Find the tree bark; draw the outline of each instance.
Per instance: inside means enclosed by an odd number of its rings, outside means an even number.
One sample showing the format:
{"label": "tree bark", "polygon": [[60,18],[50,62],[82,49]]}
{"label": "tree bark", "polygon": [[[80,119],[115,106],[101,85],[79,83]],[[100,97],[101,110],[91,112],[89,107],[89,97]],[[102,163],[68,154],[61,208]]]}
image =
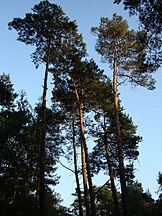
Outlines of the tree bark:
{"label": "tree bark", "polygon": [[42,101],[42,128],[41,133],[40,150],[39,154],[40,152],[39,171],[39,207],[39,215],[41,216],[45,216],[45,148],[46,130],[46,104],[47,86],[48,77],[49,61],[49,54],[50,44],[48,44],[48,48],[46,64],[44,80],[43,90]]}
{"label": "tree bark", "polygon": [[117,192],[114,180],[114,176],[111,164],[111,160],[109,154],[109,150],[107,140],[107,134],[106,129],[105,114],[104,117],[104,142],[105,148],[106,158],[108,166],[110,179],[111,185],[111,187],[113,198],[115,209],[115,215],[118,216],[120,215],[119,209],[119,205],[117,196]]}
{"label": "tree bark", "polygon": [[77,192],[79,207],[79,216],[83,216],[83,212],[81,198],[81,192],[80,187],[78,174],[77,161],[77,154],[76,150],[75,135],[75,130],[74,119],[72,123],[73,133],[73,148],[74,152],[73,154],[74,158],[74,162],[75,176],[77,188]]}
{"label": "tree bark", "polygon": [[[90,216],[89,200],[89,194],[87,182],[87,175],[86,166],[85,151],[83,139],[82,132],[80,132],[81,140],[81,152],[82,168],[83,181],[84,193],[84,197],[86,212],[86,216]],[[79,104],[79,119],[81,119],[81,114],[82,112],[80,108],[80,100],[79,96],[75,83],[74,79],[72,78],[73,85],[75,90],[75,94],[78,102]],[[80,128],[81,126],[81,121],[80,123]]]}
{"label": "tree bark", "polygon": [[90,216],[90,212],[89,201],[89,194],[87,182],[86,166],[85,154],[83,142],[81,140],[81,149],[82,165],[82,172],[83,178],[84,194],[85,205],[86,211],[86,215],[89,216]]}
{"label": "tree bark", "polygon": [[130,215],[128,214],[127,201],[127,192],[125,176],[124,163],[123,154],[122,145],[121,132],[120,127],[119,110],[118,92],[117,91],[117,65],[116,50],[116,46],[114,49],[114,57],[113,74],[113,85],[114,103],[115,118],[116,128],[116,134],[118,150],[119,169],[120,177],[121,191],[122,199],[124,214],[126,216]]}
{"label": "tree bark", "polygon": [[86,140],[84,134],[84,129],[83,114],[83,103],[81,103],[80,106],[80,122],[81,134],[81,138],[82,140],[85,153],[86,165],[88,179],[89,187],[90,200],[91,206],[91,215],[94,216],[96,215],[96,211],[94,199],[94,194],[92,182],[91,173],[89,160],[88,149],[86,144]]}
{"label": "tree bark", "polygon": [[[83,178],[84,190],[85,202],[87,214],[86,214],[87,216],[91,215],[94,216],[96,215],[94,199],[94,195],[92,183],[90,168],[89,160],[88,151],[86,143],[86,140],[84,134],[84,130],[83,113],[83,102],[81,102],[78,91],[76,87],[74,79],[72,78],[73,85],[75,90],[76,97],[79,105],[79,116],[80,124],[81,142],[81,146],[82,164]],[[88,175],[89,191],[89,193],[88,194],[87,186],[87,182],[85,182],[85,178],[86,180]],[[90,195],[91,210],[90,212],[89,205],[89,195]],[[86,203],[87,201],[88,203]]]}

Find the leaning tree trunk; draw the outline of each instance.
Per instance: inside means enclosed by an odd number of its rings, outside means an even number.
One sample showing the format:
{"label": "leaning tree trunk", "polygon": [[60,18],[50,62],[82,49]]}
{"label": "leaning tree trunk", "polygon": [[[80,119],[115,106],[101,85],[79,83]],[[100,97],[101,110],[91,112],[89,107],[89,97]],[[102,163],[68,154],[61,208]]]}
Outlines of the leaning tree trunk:
{"label": "leaning tree trunk", "polygon": [[[90,167],[89,159],[88,150],[86,143],[86,141],[84,133],[84,129],[83,114],[83,102],[81,102],[78,91],[76,87],[74,79],[72,78],[73,85],[75,90],[76,97],[79,104],[79,116],[80,124],[81,142],[82,159],[82,167],[83,165],[85,166],[86,164],[86,173],[83,173],[83,177],[85,178],[84,174],[86,174],[87,173],[89,188],[90,201],[91,207],[91,215],[94,216],[96,215],[95,204],[94,199],[94,195],[92,181]],[[88,209],[89,204],[88,202],[87,207]],[[84,162],[83,160],[84,158],[85,160]]]}
{"label": "leaning tree trunk", "polygon": [[114,61],[113,70],[114,68],[113,75],[113,85],[114,103],[115,118],[116,128],[116,134],[118,150],[118,154],[119,166],[120,179],[121,189],[122,199],[124,214],[126,216],[128,216],[127,199],[127,192],[125,176],[124,162],[123,155],[122,145],[121,132],[120,127],[119,110],[119,103],[118,99],[117,84],[117,63],[116,52],[116,48],[115,46],[114,53]]}
{"label": "leaning tree trunk", "polygon": [[[85,208],[86,210],[86,216],[91,216],[90,212],[89,203],[89,194],[87,182],[87,176],[86,163],[85,152],[84,143],[82,137],[83,139],[83,134],[81,130],[81,152],[82,168],[83,181],[84,193]],[[74,79],[72,78],[73,85],[75,90],[75,94],[78,102],[80,104],[80,100],[79,96],[75,83]],[[79,118],[80,120],[82,119],[81,116],[82,110],[80,109],[80,105],[79,106]],[[81,127],[81,120],[80,123],[80,129]]]}
{"label": "leaning tree trunk", "polygon": [[115,209],[115,215],[118,216],[120,215],[119,209],[119,205],[117,196],[117,192],[114,180],[114,176],[112,168],[111,161],[109,154],[109,150],[107,140],[107,134],[106,127],[105,118],[105,114],[104,117],[104,142],[106,157],[108,167],[110,179],[111,185],[111,187],[113,198]]}
{"label": "leaning tree trunk", "polygon": [[49,53],[50,45],[49,43],[48,48],[46,64],[44,80],[43,92],[42,101],[42,126],[41,135],[39,155],[40,160],[39,163],[39,199],[39,215],[41,216],[45,216],[45,148],[46,130],[46,104],[47,86],[48,77],[49,61]]}
{"label": "leaning tree trunk", "polygon": [[80,187],[78,174],[77,161],[77,154],[76,150],[75,135],[75,130],[74,119],[72,123],[73,137],[73,147],[74,153],[73,151],[74,158],[74,162],[75,176],[77,188],[77,192],[79,207],[79,216],[83,216],[82,202],[81,199],[81,192]]}
{"label": "leaning tree trunk", "polygon": [[94,216],[96,215],[96,211],[94,197],[94,193],[93,189],[92,180],[90,166],[89,160],[88,149],[86,144],[86,140],[84,134],[84,130],[83,115],[83,103],[81,103],[80,106],[80,120],[81,136],[81,140],[82,140],[85,153],[86,164],[87,172],[89,187],[90,200],[91,208],[91,215]]}

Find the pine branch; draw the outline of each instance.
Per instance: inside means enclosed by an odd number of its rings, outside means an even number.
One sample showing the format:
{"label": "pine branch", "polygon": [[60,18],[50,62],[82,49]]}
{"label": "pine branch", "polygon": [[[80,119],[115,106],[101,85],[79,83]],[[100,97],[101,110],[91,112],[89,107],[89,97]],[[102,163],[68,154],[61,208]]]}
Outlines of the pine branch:
{"label": "pine branch", "polygon": [[107,181],[106,182],[106,183],[99,188],[95,193],[94,196],[96,196],[101,189],[102,189],[109,183],[110,179]]}
{"label": "pine branch", "polygon": [[75,173],[73,170],[67,167],[60,161],[59,162],[61,165],[62,166],[68,170],[74,173]]}

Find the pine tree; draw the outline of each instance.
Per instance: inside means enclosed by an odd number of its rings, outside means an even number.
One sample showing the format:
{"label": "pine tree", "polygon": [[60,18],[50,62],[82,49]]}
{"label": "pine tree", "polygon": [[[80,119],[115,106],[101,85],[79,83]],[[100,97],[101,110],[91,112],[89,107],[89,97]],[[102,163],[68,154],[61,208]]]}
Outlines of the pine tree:
{"label": "pine tree", "polygon": [[131,84],[144,86],[150,89],[154,88],[155,81],[150,74],[157,68],[153,64],[146,61],[147,39],[146,31],[137,32],[128,30],[128,25],[126,21],[120,16],[115,15],[114,13],[112,21],[107,18],[101,18],[101,22],[99,27],[93,27],[92,31],[97,37],[96,50],[102,57],[102,61],[108,63],[113,72],[113,83],[114,105],[115,117],[116,131],[116,135],[118,147],[118,157],[119,163],[120,179],[122,194],[122,198],[124,210],[124,214],[127,215],[129,214],[127,208],[127,194],[125,174],[124,167],[124,161],[122,145],[121,131],[120,126],[121,124],[119,114],[120,109],[119,105],[118,82],[122,77],[122,82],[129,81]]}
{"label": "pine tree", "polygon": [[[63,70],[63,74],[62,72],[60,76],[60,70],[58,71],[58,75],[56,78],[56,72],[54,79],[55,85],[58,88],[55,87],[53,92],[54,100],[58,101],[66,107],[67,115],[70,111],[72,116],[73,112],[73,109],[75,109],[75,116],[79,119],[80,129],[81,154],[82,158],[82,170],[83,178],[84,194],[86,206],[87,215],[95,215],[95,209],[94,196],[92,180],[90,166],[88,149],[88,145],[86,139],[87,134],[85,122],[85,119],[89,112],[91,112],[91,104],[92,98],[96,97],[97,93],[92,86],[96,84],[103,75],[103,71],[100,70],[93,60],[87,61],[88,60],[82,61],[78,58],[75,58],[72,63],[72,67],[70,69]],[[91,214],[89,208],[89,197],[90,195],[91,210]],[[88,185],[87,183],[88,180]]]}
{"label": "pine tree", "polygon": [[[49,68],[51,64],[59,65],[62,58],[66,58],[67,49],[71,50],[72,41],[75,36],[76,26],[75,22],[69,21],[69,17],[66,17],[64,13],[60,7],[45,0],[36,5],[32,9],[33,13],[27,13],[24,18],[14,18],[12,22],[9,23],[9,29],[14,28],[18,33],[18,40],[28,45],[32,45],[36,46],[36,50],[32,55],[33,62],[35,63],[36,67],[38,67],[40,63],[45,63],[45,68],[44,81],[42,99],[42,129],[40,143],[40,167],[39,165],[40,173],[39,193],[40,211],[40,215],[45,215],[45,161],[45,149],[46,127],[46,102],[47,88],[48,76]],[[69,43],[69,39],[71,40]]]}
{"label": "pine tree", "polygon": [[159,0],[133,0],[135,1],[129,0],[116,0],[113,2],[118,4],[122,2],[123,2],[125,10],[129,10],[129,13],[131,16],[134,15],[138,16],[139,20],[139,27],[146,30],[148,35],[147,60],[157,66],[155,68],[159,68],[161,64],[162,60],[161,55],[161,39],[162,29],[161,25],[162,21],[162,2]]}

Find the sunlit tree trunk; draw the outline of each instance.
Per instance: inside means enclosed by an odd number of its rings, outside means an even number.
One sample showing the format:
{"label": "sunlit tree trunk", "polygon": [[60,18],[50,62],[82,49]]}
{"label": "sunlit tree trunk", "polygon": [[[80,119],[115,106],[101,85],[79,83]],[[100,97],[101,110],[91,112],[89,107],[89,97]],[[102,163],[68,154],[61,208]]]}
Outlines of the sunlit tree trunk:
{"label": "sunlit tree trunk", "polygon": [[118,150],[118,154],[119,166],[120,179],[121,189],[122,199],[124,214],[126,216],[128,216],[127,199],[127,192],[125,176],[124,163],[123,154],[122,145],[121,132],[120,127],[119,110],[118,92],[117,89],[117,68],[116,47],[114,49],[114,57],[113,74],[113,85],[114,103],[115,116],[116,130],[116,134]]}
{"label": "sunlit tree trunk", "polygon": [[[85,202],[86,214],[88,216],[90,216],[89,199],[89,194],[87,182],[87,175],[86,164],[85,151],[83,139],[83,134],[81,130],[80,134],[81,138],[81,152],[82,168],[83,181],[84,193],[84,198]],[[75,83],[74,79],[72,78],[73,85],[75,90],[75,94],[78,102],[79,104],[79,120],[81,120],[80,123],[80,128],[82,124],[81,122],[82,120],[81,114],[82,116],[82,110],[80,106],[80,100],[79,96]]]}
{"label": "sunlit tree trunk", "polygon": [[75,130],[74,119],[72,123],[73,133],[73,149],[74,153],[73,151],[74,161],[75,176],[77,188],[77,192],[79,207],[79,216],[83,216],[83,212],[81,198],[81,192],[80,187],[78,174],[77,161],[77,154],[76,150],[75,135]]}
{"label": "sunlit tree trunk", "polygon": [[[84,193],[86,209],[87,212],[86,213],[87,216],[90,215],[94,216],[96,215],[94,198],[94,194],[93,190],[91,174],[90,169],[89,158],[88,153],[88,149],[86,143],[86,141],[84,133],[84,129],[83,114],[83,106],[84,108],[83,102],[80,101],[78,90],[77,90],[74,79],[72,78],[73,85],[75,90],[76,97],[79,104],[79,116],[80,124],[81,142],[81,147],[82,163],[83,179],[84,189]],[[89,196],[90,194],[90,198],[91,210],[90,212],[89,205]],[[86,183],[87,178],[88,176],[89,192],[88,194],[88,192],[87,181]]]}
{"label": "sunlit tree trunk", "polygon": [[85,152],[86,166],[88,179],[89,187],[90,200],[91,208],[91,215],[94,216],[96,215],[95,204],[94,199],[94,195],[92,181],[90,167],[89,159],[88,150],[86,143],[86,140],[84,134],[84,129],[83,114],[83,103],[81,103],[80,106],[80,122],[81,134],[81,138],[83,145],[84,150]]}
{"label": "sunlit tree trunk", "polygon": [[85,154],[83,142],[81,140],[81,150],[82,164],[82,168],[83,182],[84,192],[84,196],[86,211],[86,215],[89,216],[90,216],[90,212],[89,201],[89,194],[87,182],[86,166]]}
{"label": "sunlit tree trunk", "polygon": [[109,155],[109,151],[107,139],[107,134],[106,127],[105,118],[105,114],[104,116],[104,142],[105,148],[106,158],[108,166],[110,179],[111,185],[111,187],[113,198],[115,209],[115,215],[118,216],[120,215],[119,210],[119,205],[117,196],[117,192],[114,180],[114,176],[111,164],[111,160]]}

